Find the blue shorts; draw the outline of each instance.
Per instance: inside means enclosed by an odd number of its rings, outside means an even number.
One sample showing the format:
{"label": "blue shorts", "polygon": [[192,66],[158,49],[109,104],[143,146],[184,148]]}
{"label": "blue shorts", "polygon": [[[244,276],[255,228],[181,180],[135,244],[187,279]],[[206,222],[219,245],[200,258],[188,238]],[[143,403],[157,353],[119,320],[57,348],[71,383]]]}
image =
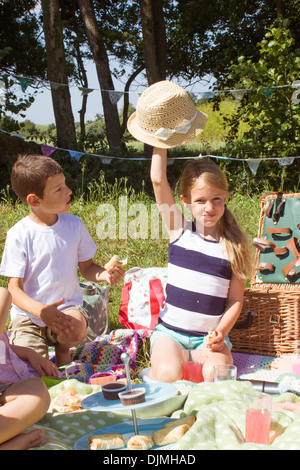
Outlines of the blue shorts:
{"label": "blue shorts", "polygon": [[[177,332],[173,330],[168,328],[161,324],[157,324],[150,338],[150,344],[152,349],[154,343],[157,338],[164,336],[168,336],[172,338],[180,344],[184,349],[191,350],[196,349],[202,345],[204,340],[205,336],[191,336]],[[231,352],[232,345],[227,335],[224,341],[228,347]]]}

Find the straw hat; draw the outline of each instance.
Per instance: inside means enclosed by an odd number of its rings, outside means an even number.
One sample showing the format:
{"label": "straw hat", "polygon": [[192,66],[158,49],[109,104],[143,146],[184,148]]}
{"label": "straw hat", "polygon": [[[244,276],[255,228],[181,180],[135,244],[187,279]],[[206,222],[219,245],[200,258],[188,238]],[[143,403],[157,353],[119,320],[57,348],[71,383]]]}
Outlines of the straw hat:
{"label": "straw hat", "polygon": [[206,114],[198,111],[186,91],[178,85],[169,81],[160,81],[147,88],[140,97],[137,103],[136,111],[130,117],[127,124],[129,132],[138,140],[155,147],[164,148],[170,148],[179,146],[190,141],[203,131],[208,118]]}

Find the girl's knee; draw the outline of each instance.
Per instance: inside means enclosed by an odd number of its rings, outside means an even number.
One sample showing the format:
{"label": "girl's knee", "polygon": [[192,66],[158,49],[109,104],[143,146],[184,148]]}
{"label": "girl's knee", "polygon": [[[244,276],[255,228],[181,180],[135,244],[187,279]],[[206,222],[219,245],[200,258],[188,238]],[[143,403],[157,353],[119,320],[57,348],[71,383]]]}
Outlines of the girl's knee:
{"label": "girl's knee", "polygon": [[159,364],[151,367],[150,376],[153,380],[160,381],[166,383],[171,383],[182,379],[183,374],[182,367],[179,367],[175,365],[174,366],[169,364],[161,363]]}

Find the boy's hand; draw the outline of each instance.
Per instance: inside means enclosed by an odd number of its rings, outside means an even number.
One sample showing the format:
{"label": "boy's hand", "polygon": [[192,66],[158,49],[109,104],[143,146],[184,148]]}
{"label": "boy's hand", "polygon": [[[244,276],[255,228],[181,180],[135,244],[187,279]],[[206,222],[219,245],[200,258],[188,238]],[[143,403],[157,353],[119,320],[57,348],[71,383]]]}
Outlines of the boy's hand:
{"label": "boy's hand", "polygon": [[57,308],[64,303],[64,297],[60,300],[44,306],[40,314],[41,319],[55,334],[60,335],[68,333],[73,327],[73,319],[68,315],[66,315]]}
{"label": "boy's hand", "polygon": [[125,271],[122,269],[118,267],[114,267],[105,271],[105,279],[109,284],[114,285],[121,281],[124,277],[125,275]]}

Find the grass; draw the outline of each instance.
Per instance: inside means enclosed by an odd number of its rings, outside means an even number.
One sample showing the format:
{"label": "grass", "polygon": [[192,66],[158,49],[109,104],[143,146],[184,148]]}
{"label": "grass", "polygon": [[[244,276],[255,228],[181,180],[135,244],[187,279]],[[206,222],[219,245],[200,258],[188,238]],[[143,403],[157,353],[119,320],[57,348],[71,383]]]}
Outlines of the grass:
{"label": "grass", "polygon": [[[168,240],[165,236],[153,196],[146,193],[142,185],[139,193],[127,185],[126,179],[117,180],[114,184],[107,183],[103,174],[98,179],[91,182],[85,198],[81,196],[75,196],[70,212],[81,218],[98,247],[94,260],[97,264],[104,265],[113,254],[118,254],[122,257],[128,257],[128,268],[137,266],[142,267],[167,266],[168,258]],[[235,194],[230,197],[227,206],[234,214],[250,240],[257,235],[260,209],[259,196]],[[21,203],[15,203],[7,190],[2,192],[0,203],[0,259],[1,259],[7,232],[15,223],[29,213],[29,208]],[[109,313],[111,330],[124,327],[119,323],[119,310],[123,283],[109,287],[110,296]],[[138,380],[138,374],[143,368],[148,367],[150,358],[148,341],[145,341],[138,352],[137,367],[133,379]],[[111,224],[115,229],[115,236],[111,238],[103,238],[103,219],[100,215],[102,207],[109,209],[106,214],[107,226]],[[125,235],[122,227],[122,218],[124,214],[124,206],[127,212],[127,231]],[[7,279],[0,276],[0,285],[7,288]],[[154,231],[151,222],[159,220],[158,230]],[[131,227],[135,227],[135,236],[128,236]]]}
{"label": "grass", "polygon": [[[128,268],[137,266],[142,267],[167,266],[167,259],[168,241],[162,227],[153,197],[141,189],[140,193],[136,193],[132,188],[126,186],[126,181],[117,181],[113,184],[107,184],[103,176],[97,181],[91,182],[86,198],[80,197],[75,197],[70,212],[81,218],[97,245],[98,249],[94,258],[95,262],[104,265],[112,255],[117,253],[122,257],[128,257]],[[260,206],[258,196],[236,194],[229,198],[228,206],[237,218],[240,224],[248,236],[250,242],[257,235]],[[7,192],[2,192],[2,199],[0,203],[0,258],[3,250],[7,231],[19,220],[28,214],[29,208],[21,203],[16,203],[9,197]],[[110,286],[110,323],[112,329],[121,327],[118,318],[121,295],[122,285]],[[114,229],[114,238],[106,238],[103,227],[107,229],[110,224]],[[7,279],[1,276],[0,285],[7,287]],[[128,212],[127,223],[124,229],[124,209]],[[107,208],[105,219],[107,224],[103,224],[103,207]],[[159,227],[155,224],[159,220]],[[153,228],[154,221],[155,231]]]}

